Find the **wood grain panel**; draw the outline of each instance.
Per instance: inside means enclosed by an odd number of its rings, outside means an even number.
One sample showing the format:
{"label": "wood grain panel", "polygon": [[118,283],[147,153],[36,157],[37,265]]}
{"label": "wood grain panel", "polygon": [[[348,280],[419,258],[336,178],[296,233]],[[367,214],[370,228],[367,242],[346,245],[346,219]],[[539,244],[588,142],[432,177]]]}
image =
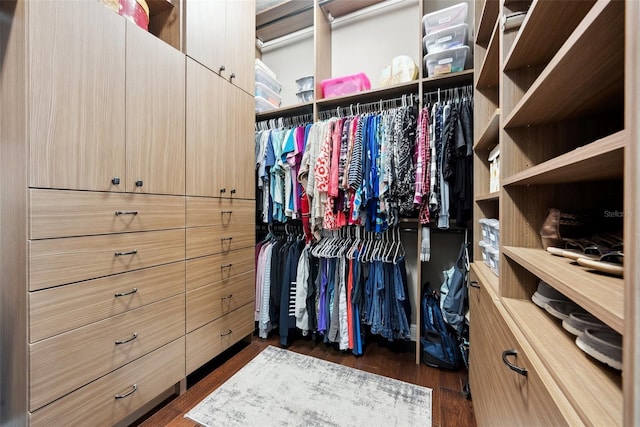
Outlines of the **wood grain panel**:
{"label": "wood grain panel", "polygon": [[[126,78],[126,107],[127,111],[126,128],[127,175],[126,188],[128,192],[136,192],[185,195],[185,55],[151,34],[141,29],[131,22],[127,21]],[[136,185],[136,181],[143,181],[141,186]]]}
{"label": "wood grain panel", "polygon": [[[184,357],[185,341],[184,336],[113,372],[75,391],[69,395],[29,414],[30,423],[33,427],[59,425],[84,425],[89,419],[93,425],[113,425],[181,380],[185,375],[185,361]],[[125,398],[115,399],[116,395],[125,393],[133,388],[134,383],[137,390]]]}
{"label": "wood grain panel", "polygon": [[[232,178],[226,174],[230,172],[231,159],[226,156],[228,142],[226,138],[227,128],[224,124],[227,116],[227,93],[229,85],[214,73],[191,59],[187,59],[187,90],[186,109],[187,113],[186,132],[186,162],[190,165],[186,172],[186,194],[192,195],[220,197],[223,193],[219,190],[228,188],[227,182]],[[210,2],[195,2],[196,5]]]}
{"label": "wood grain panel", "polygon": [[256,195],[255,161],[254,145],[250,142],[254,141],[255,101],[253,96],[242,92],[234,87],[229,87],[228,107],[229,111],[226,118],[228,145],[228,159],[234,159],[230,163],[230,170],[229,185],[231,189],[236,191],[235,197],[249,199],[255,199]]}
{"label": "wood grain panel", "polygon": [[225,64],[226,45],[226,0],[215,1],[192,0],[183,3],[185,20],[185,51],[187,55],[210,69],[217,72],[220,66],[230,64]]}
{"label": "wood grain panel", "polygon": [[[185,270],[185,262],[170,264],[78,283],[29,293],[29,308],[30,312],[29,323],[31,343],[101,320],[111,317],[166,298],[184,292]],[[136,292],[126,295],[116,296],[116,294],[131,293],[134,288]]]}
{"label": "wood grain panel", "polygon": [[30,155],[29,186],[69,189],[124,191],[124,185],[115,185],[110,181],[115,177],[125,178],[125,19],[98,2],[38,1],[29,4],[29,26],[35,30],[29,32],[30,124],[29,151]]}
{"label": "wood grain panel", "polygon": [[181,17],[181,0],[146,0],[150,10],[149,25],[149,32],[176,49],[183,51],[182,44]]}
{"label": "wood grain panel", "polygon": [[[184,335],[185,318],[184,309],[185,295],[176,296],[111,318],[30,345],[30,410],[35,410],[52,401],[94,380],[159,347]],[[120,345],[116,342],[130,340]]]}
{"label": "wood grain panel", "polygon": [[228,227],[216,226],[211,227],[204,227],[190,228],[186,229],[186,253],[187,259],[203,256],[226,252],[248,247],[253,247],[255,244],[255,228],[244,226],[232,226]]}
{"label": "wood grain panel", "polygon": [[[254,96],[255,74],[255,63],[254,56],[256,32],[256,12],[255,0],[232,1],[226,0],[226,40],[228,48],[226,54],[229,64],[227,73],[223,74],[232,83],[243,90],[252,97]],[[248,117],[254,118],[254,104],[252,104],[251,114]],[[231,72],[235,74],[235,78],[229,79]]]}
{"label": "wood grain panel", "polygon": [[251,200],[244,200],[229,198],[216,198],[186,197],[186,227],[208,226],[217,225],[234,226],[238,225],[249,226],[255,222],[255,202]]}
{"label": "wood grain panel", "polygon": [[241,250],[224,252],[219,254],[188,260],[186,263],[186,290],[188,291],[213,283],[228,279],[243,273],[255,270],[255,251],[253,247],[249,247]]}
{"label": "wood grain panel", "polygon": [[255,301],[255,276],[253,272],[249,272],[238,276],[233,277],[187,292],[186,297],[186,331],[190,332],[199,327],[205,324],[237,309],[241,306]]}
{"label": "wood grain panel", "polygon": [[254,305],[250,303],[186,335],[186,370],[187,374],[192,372],[216,356],[229,347],[253,332],[254,328]]}
{"label": "wood grain panel", "polygon": [[86,192],[59,190],[30,189],[29,193],[30,199],[30,239],[36,239],[103,234],[134,231],[144,231],[185,227],[185,199],[181,197],[105,192]]}
{"label": "wood grain panel", "polygon": [[[177,261],[184,259],[185,249],[185,233],[183,229],[143,232],[44,240],[29,241],[29,290],[33,291],[53,286],[75,282]],[[131,253],[117,256],[116,253]]]}
{"label": "wood grain panel", "polygon": [[479,71],[476,83],[476,88],[485,88],[497,86],[499,82],[500,72],[500,47],[499,42],[500,38],[501,20],[497,20],[495,24],[489,44],[481,67]]}
{"label": "wood grain panel", "polygon": [[[477,24],[477,31],[475,41],[476,44],[486,47],[490,38],[496,21],[500,14],[500,3],[496,0],[485,0],[482,8],[481,8],[479,24]],[[476,6],[476,15],[478,14],[479,8],[477,3]]]}

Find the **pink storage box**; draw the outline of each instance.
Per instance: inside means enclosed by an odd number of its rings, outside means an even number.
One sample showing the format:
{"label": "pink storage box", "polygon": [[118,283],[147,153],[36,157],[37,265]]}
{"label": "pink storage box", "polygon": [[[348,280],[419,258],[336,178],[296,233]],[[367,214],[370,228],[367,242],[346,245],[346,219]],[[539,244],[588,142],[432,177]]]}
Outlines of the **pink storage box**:
{"label": "pink storage box", "polygon": [[363,73],[359,73],[357,74],[329,79],[328,79],[321,82],[321,86],[323,95],[323,98],[328,98],[338,96],[342,96],[370,89],[371,87],[368,77]]}

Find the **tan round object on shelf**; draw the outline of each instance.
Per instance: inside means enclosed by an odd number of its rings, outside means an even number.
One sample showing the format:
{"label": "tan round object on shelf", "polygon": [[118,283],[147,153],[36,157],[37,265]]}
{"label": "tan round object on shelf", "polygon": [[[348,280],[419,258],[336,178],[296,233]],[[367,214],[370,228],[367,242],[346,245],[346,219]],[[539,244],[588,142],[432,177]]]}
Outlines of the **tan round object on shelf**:
{"label": "tan round object on shelf", "polygon": [[405,55],[401,55],[393,58],[390,66],[384,68],[382,71],[379,83],[380,87],[382,87],[409,82],[416,79],[418,76],[419,71],[417,66],[411,57]]}

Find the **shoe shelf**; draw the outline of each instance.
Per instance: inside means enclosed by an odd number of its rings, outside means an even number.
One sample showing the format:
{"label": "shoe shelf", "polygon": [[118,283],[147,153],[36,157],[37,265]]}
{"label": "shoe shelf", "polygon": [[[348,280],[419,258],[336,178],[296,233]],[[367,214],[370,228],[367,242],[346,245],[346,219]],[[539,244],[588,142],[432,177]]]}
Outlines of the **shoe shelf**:
{"label": "shoe shelf", "polygon": [[492,201],[498,201],[500,196],[500,192],[494,192],[486,194],[477,196],[476,195],[475,201],[477,202]]}
{"label": "shoe shelf", "polygon": [[500,111],[498,107],[490,117],[486,125],[480,134],[477,140],[475,145],[474,150],[479,151],[489,151],[494,148],[497,144],[499,133]]}
{"label": "shoe shelf", "polygon": [[605,111],[611,106],[619,105],[624,88],[624,49],[612,49],[611,46],[624,46],[624,31],[619,30],[624,27],[624,2],[613,0],[599,0],[593,7],[506,118],[503,125],[505,129],[536,124],[556,122],[601,111]]}
{"label": "shoe shelf", "polygon": [[546,65],[556,53],[582,20],[594,4],[596,0],[572,1],[553,1],[534,0],[528,10],[527,15],[510,50],[505,59],[504,71],[512,70],[537,65]]}
{"label": "shoe shelf", "polygon": [[579,265],[570,259],[554,255],[542,249],[502,246],[503,254],[540,279],[544,281],[618,332],[623,334],[624,312],[624,284],[623,279],[597,273]]}
{"label": "shoe shelf", "polygon": [[509,298],[502,298],[502,304],[540,360],[557,385],[562,391],[565,398],[569,400],[586,425],[605,426],[622,425],[622,408],[623,404],[621,378],[620,374],[595,360],[577,347],[575,343],[575,337],[563,329],[560,321],[552,316],[529,300]]}
{"label": "shoe shelf", "polygon": [[494,26],[491,38],[481,67],[479,71],[476,84],[476,88],[481,89],[496,86],[499,84],[499,71],[500,67],[499,44],[500,34],[499,30],[501,21],[497,20]]}
{"label": "shoe shelf", "polygon": [[503,179],[503,185],[523,185],[548,184],[606,180],[622,180],[624,171],[624,148],[626,141],[626,134],[623,130],[613,134],[527,169]]}
{"label": "shoe shelf", "polygon": [[498,0],[485,0],[482,9],[475,39],[475,43],[485,48],[488,46],[488,43],[492,36],[492,32],[497,20],[499,23],[499,14],[500,4]]}

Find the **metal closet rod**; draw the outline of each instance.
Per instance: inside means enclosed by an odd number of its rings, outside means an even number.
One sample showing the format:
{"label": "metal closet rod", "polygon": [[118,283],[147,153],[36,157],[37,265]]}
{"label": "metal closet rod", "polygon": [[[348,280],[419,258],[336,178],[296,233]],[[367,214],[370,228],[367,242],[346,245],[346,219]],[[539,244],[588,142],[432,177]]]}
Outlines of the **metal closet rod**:
{"label": "metal closet rod", "polygon": [[255,123],[255,130],[263,130],[286,127],[302,125],[314,122],[313,121],[313,115],[309,113],[300,115],[280,117],[262,121]]}
{"label": "metal closet rod", "polygon": [[373,112],[379,112],[393,108],[400,107],[404,105],[411,105],[417,102],[419,98],[418,94],[410,93],[412,94],[406,94],[400,97],[387,99],[381,99],[375,102],[350,104],[344,107],[338,106],[332,109],[324,110],[318,113],[320,119],[325,120],[334,117],[343,117],[351,115],[351,116],[364,113]]}
{"label": "metal closet rod", "polygon": [[423,100],[427,101],[432,101],[434,98],[439,101],[442,99],[451,99],[461,94],[464,96],[469,96],[473,97],[473,85],[466,85],[462,86],[454,87],[443,89],[439,88],[438,90],[423,93]]}

